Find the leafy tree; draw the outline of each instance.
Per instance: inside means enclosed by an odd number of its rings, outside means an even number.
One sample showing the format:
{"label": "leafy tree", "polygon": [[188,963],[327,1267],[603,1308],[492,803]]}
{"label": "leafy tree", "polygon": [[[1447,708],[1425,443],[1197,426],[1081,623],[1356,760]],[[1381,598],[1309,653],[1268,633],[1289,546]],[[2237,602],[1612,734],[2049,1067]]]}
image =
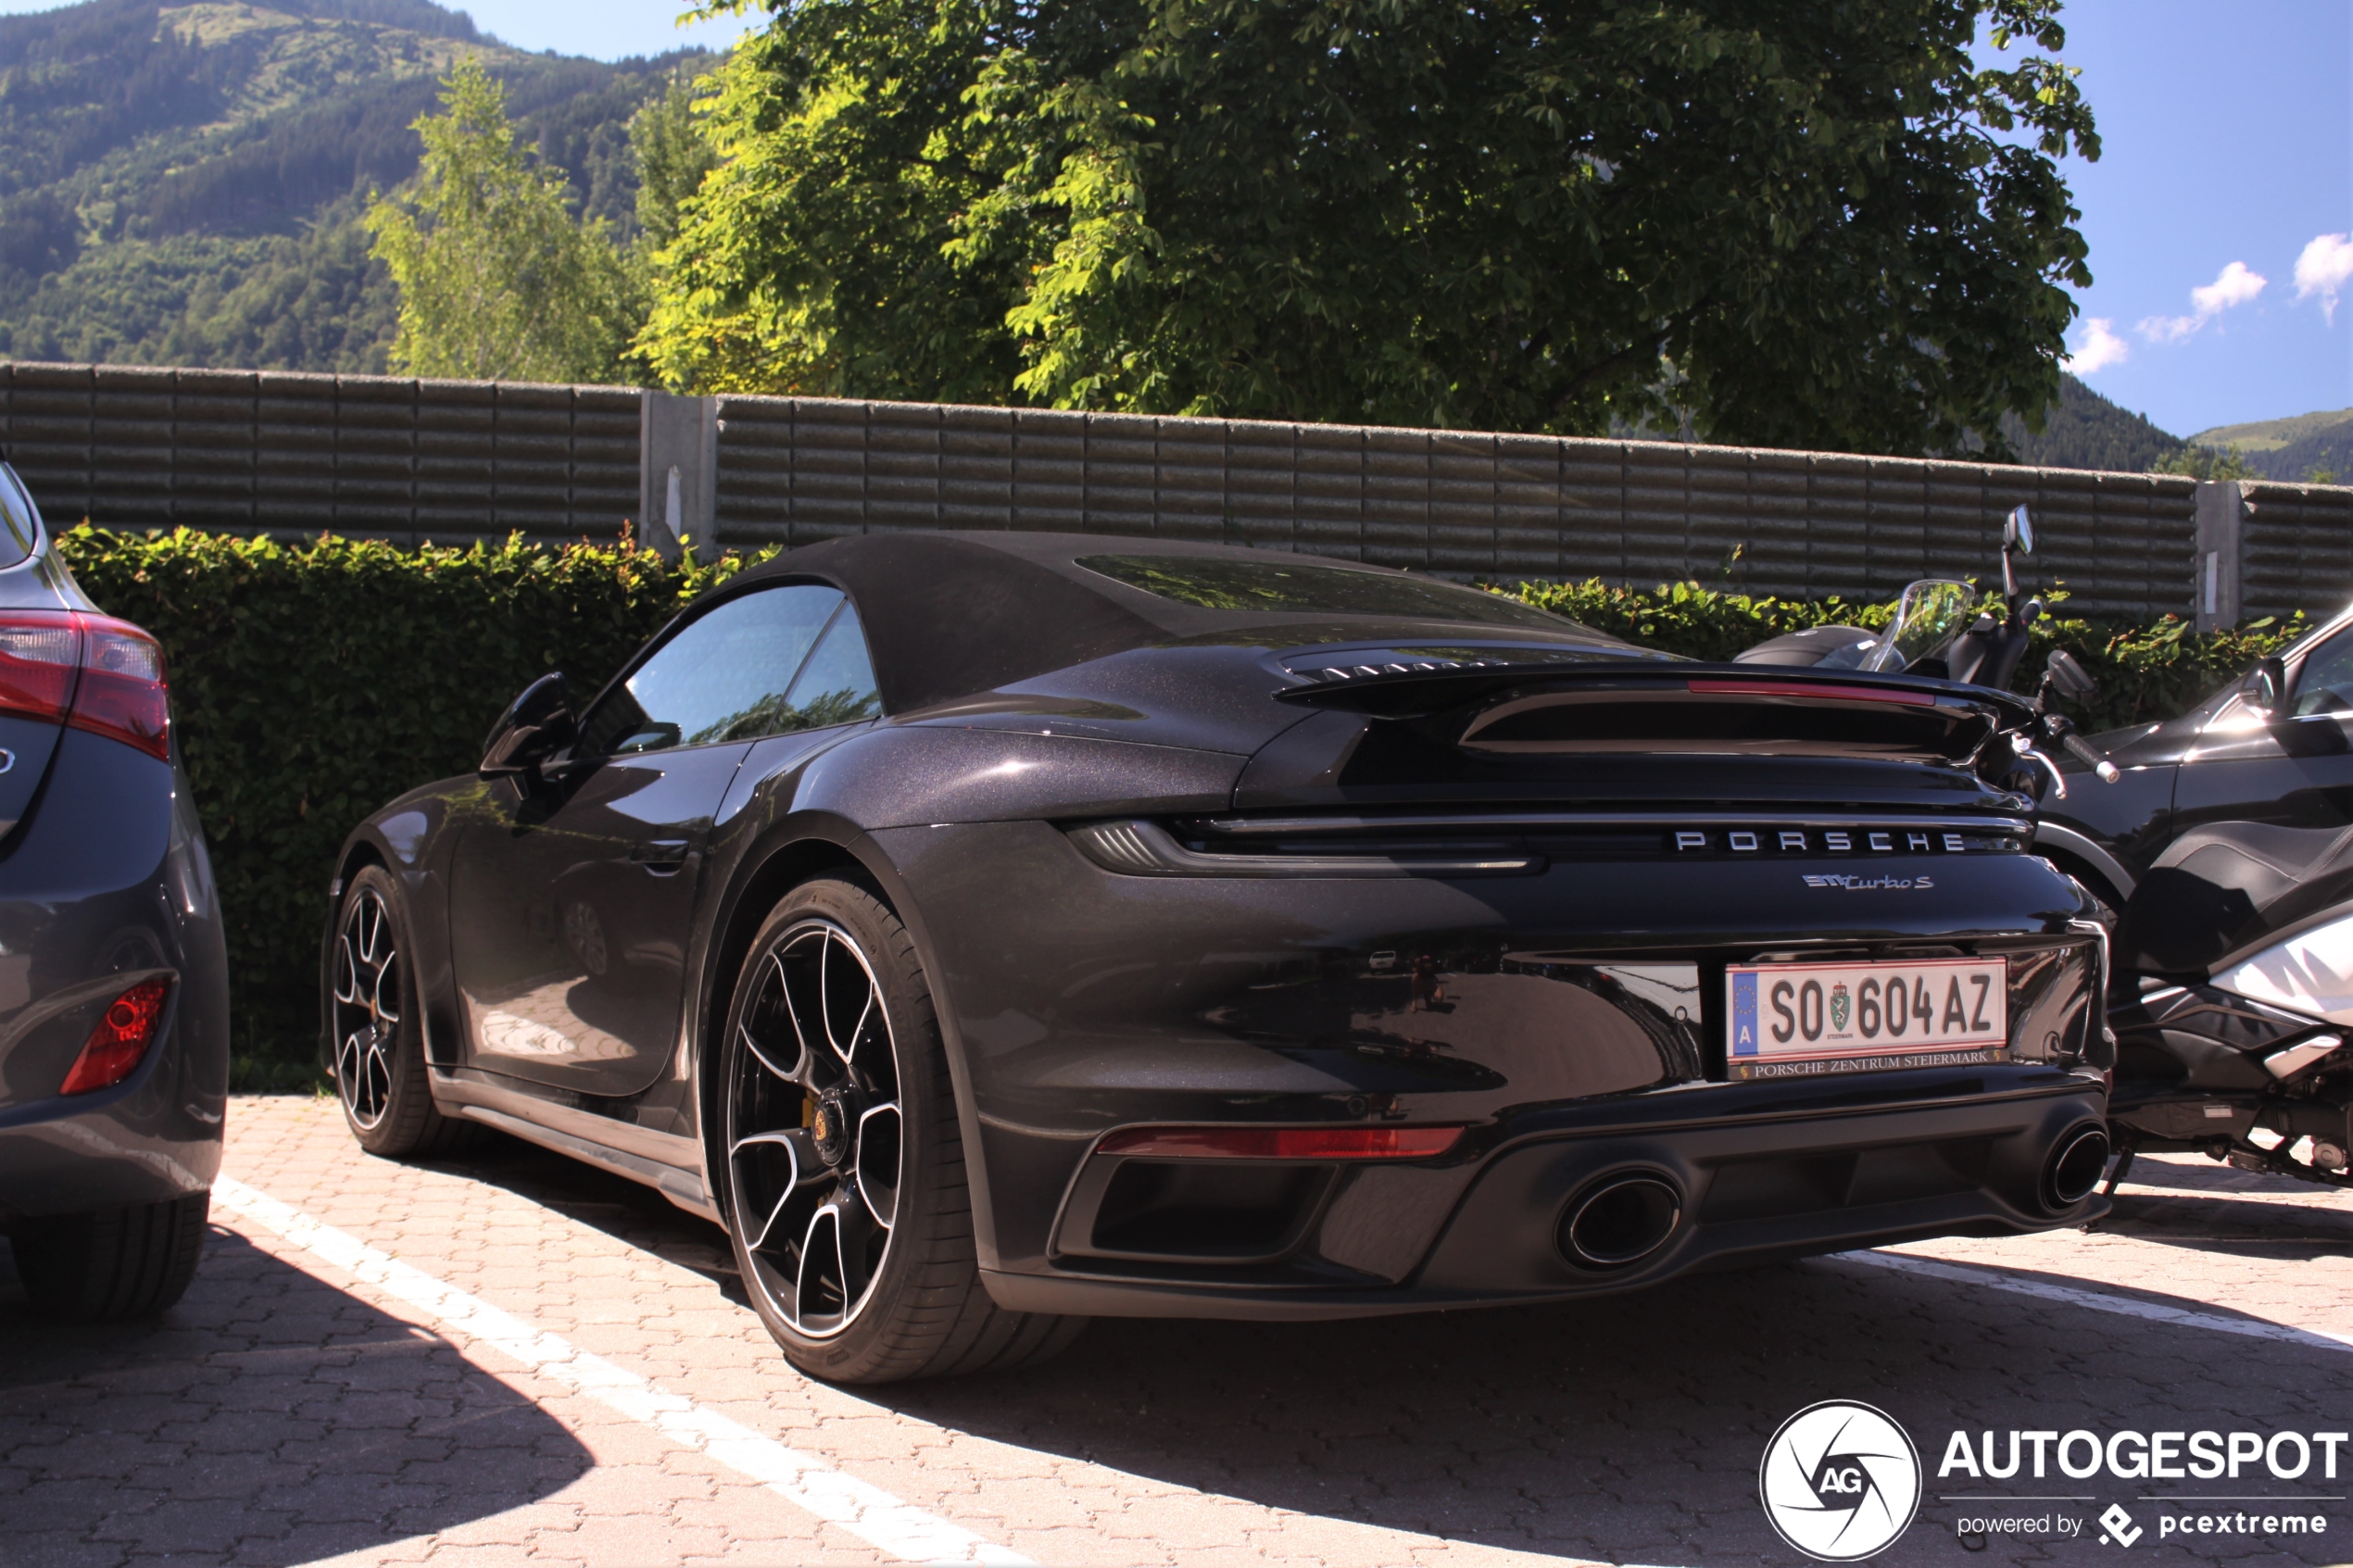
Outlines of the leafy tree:
{"label": "leafy tree", "polygon": [[656,249],[671,245],[677,238],[681,209],[717,162],[717,155],[698,131],[692,106],[704,79],[682,69],[658,96],[650,97],[628,120],[627,134],[637,174],[635,209],[642,243]]}
{"label": "leafy tree", "polygon": [[2236,481],[2253,479],[2256,475],[2238,446],[2234,445],[2219,450],[2191,444],[2184,445],[2150,465],[2151,473],[2188,476],[2202,481]]}
{"label": "leafy tree", "polygon": [[723,163],[686,205],[643,349],[673,385],[1030,401],[1076,408],[1592,433],[1688,424],[1702,439],[1906,451],[2008,450],[2000,416],[2048,408],[2085,251],[2055,158],[2098,145],[2071,70],[2037,55],[1981,71],[1968,51],[1982,25],[1998,45],[2063,46],[2056,0],[1888,0],[1881,5],[1794,6],[1756,0],[799,0],[724,63],[706,127]]}
{"label": "leafy tree", "polygon": [[399,288],[399,327],[390,356],[395,369],[427,376],[537,381],[610,380],[632,320],[634,303],[621,257],[601,220],[575,221],[568,206],[569,182],[517,145],[501,86],[470,56],[445,80],[444,113],[415,121],[425,146],[412,206],[389,198],[375,201],[366,220],[375,237],[371,254],[384,262]]}

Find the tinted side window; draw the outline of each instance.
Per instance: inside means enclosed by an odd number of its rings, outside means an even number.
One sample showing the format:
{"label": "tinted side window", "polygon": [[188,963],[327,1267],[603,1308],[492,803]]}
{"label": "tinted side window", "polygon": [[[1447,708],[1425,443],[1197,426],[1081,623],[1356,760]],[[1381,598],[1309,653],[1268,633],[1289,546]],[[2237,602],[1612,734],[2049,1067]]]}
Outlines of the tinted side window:
{"label": "tinted side window", "polygon": [[875,717],[880,710],[877,684],[855,608],[845,604],[824,633],[792,685],[776,728],[764,733],[774,734],[823,727]]}
{"label": "tinted side window", "polygon": [[2353,715],[2353,630],[2339,633],[2313,651],[2303,662],[2296,683],[2293,709],[2296,715],[2330,714]]}
{"label": "tinted side window", "polygon": [[[693,622],[655,653],[592,713],[585,727],[587,748],[610,755],[751,739],[871,716],[878,709],[862,633],[843,594],[829,587],[802,584],[764,590],[729,601]],[[799,680],[807,666],[829,684],[820,687]]]}

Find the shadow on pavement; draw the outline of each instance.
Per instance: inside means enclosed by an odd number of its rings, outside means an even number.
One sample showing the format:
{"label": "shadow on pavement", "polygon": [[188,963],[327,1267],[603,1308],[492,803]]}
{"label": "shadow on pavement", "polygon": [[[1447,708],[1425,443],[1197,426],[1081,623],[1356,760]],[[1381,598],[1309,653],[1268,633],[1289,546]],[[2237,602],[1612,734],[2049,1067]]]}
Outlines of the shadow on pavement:
{"label": "shadow on pavement", "polygon": [[152,1323],[106,1326],[56,1323],[32,1314],[5,1246],[0,1251],[0,1562],[39,1568],[168,1557],[175,1562],[290,1565],[441,1530],[530,1503],[566,1486],[591,1468],[591,1455],[555,1420],[434,1336],[401,1323],[215,1226],[195,1284],[180,1304]]}
{"label": "shadow on pavement", "polygon": [[[1063,1359],[1019,1374],[849,1391],[875,1406],[1045,1454],[1078,1458],[1157,1481],[1302,1512],[1527,1551],[1641,1563],[1799,1562],[1768,1529],[1756,1499],[1756,1467],[1768,1437],[1788,1416],[1823,1399],[1860,1399],[1886,1410],[1909,1430],[1928,1468],[1927,1499],[1893,1561],[1983,1563],[2098,1559],[2095,1524],[2073,1547],[2028,1538],[1965,1548],[1955,1522],[1979,1504],[1944,1500],[1946,1493],[2097,1491],[2096,1502],[2067,1505],[2087,1520],[2115,1500],[2152,1516],[2134,1482],[1940,1482],[1934,1473],[1953,1430],[2339,1429],[2353,1395],[2353,1356],[2105,1314],[1862,1265],[1823,1261],[1711,1275],[1581,1304],[1300,1324],[1101,1319]],[[633,1183],[512,1141],[453,1166],[703,1273],[740,1301],[722,1234]],[[2228,1551],[2274,1562],[2353,1559],[2353,1509],[2328,1504],[2334,1532],[2307,1541],[2240,1542]],[[2135,1554],[2186,1555],[2151,1532]],[[2228,1313],[2183,1295],[2170,1305]]]}

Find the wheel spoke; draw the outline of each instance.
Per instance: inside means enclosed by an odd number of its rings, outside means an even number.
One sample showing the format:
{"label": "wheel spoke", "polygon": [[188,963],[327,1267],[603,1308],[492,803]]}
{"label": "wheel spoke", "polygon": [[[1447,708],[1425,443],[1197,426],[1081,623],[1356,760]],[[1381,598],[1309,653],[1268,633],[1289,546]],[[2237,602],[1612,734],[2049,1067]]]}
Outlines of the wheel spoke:
{"label": "wheel spoke", "polygon": [[820,952],[818,984],[823,1027],[827,1047],[845,1066],[849,1063],[849,1054],[843,1049],[834,1022],[835,1006],[835,985],[832,967],[836,942],[829,935],[820,938]]}
{"label": "wheel spoke", "polygon": [[834,1210],[845,1316],[862,1302],[877,1272],[889,1235],[887,1228],[877,1226],[866,1207],[837,1197],[827,1206]]}
{"label": "wheel spoke", "polygon": [[[398,1009],[398,971],[396,955],[378,969],[371,989],[377,1017],[382,1021],[396,1025],[400,1020]],[[387,1000],[385,994],[388,986],[392,995]]]}
{"label": "wheel spoke", "polygon": [[354,1031],[345,1036],[339,1044],[336,1060],[336,1077],[348,1101],[352,1097],[364,1059],[364,1049],[359,1032]]}
{"label": "wheel spoke", "polygon": [[899,1105],[892,1103],[870,1108],[862,1114],[858,1127],[855,1168],[858,1192],[875,1223],[887,1232],[894,1226],[900,1191],[903,1125]]}
{"label": "wheel spoke", "polygon": [[346,1005],[357,1005],[359,1001],[359,980],[356,962],[352,951],[349,932],[338,934],[334,971],[333,999]]}
{"label": "wheel spoke", "polygon": [[[773,976],[776,994],[793,1034],[797,1055],[792,1070],[778,1073],[777,1076],[799,1084],[805,1079],[811,1057],[809,1032],[794,997],[791,977],[781,952],[772,950],[767,959],[767,972]],[[761,1060],[774,1070],[774,1062],[763,1050]]]}
{"label": "wheel spoke", "polygon": [[803,1239],[796,1284],[796,1316],[804,1323],[818,1318],[840,1318],[850,1304],[842,1285],[843,1272],[839,1210],[830,1204],[821,1205],[812,1214]]}
{"label": "wheel spoke", "polygon": [[795,1071],[802,1065],[798,1061],[794,1064],[795,1070],[788,1070],[779,1065],[748,1028],[738,1024],[738,1035],[745,1047],[761,1068],[781,1083],[799,1086],[799,1079]]}
{"label": "wheel spoke", "polygon": [[368,1043],[366,1066],[363,1076],[367,1087],[369,1106],[372,1113],[380,1115],[389,1098],[392,1075],[388,1055],[380,1035],[371,1035]]}

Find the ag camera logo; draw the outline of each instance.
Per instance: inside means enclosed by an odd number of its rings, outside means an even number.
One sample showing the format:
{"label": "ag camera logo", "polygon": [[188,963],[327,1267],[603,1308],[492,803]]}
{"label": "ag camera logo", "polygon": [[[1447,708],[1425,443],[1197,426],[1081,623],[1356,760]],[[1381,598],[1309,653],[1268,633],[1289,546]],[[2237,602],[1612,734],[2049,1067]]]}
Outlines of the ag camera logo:
{"label": "ag camera logo", "polygon": [[1788,1545],[1818,1561],[1843,1562],[1869,1558],[1894,1543],[1912,1523],[1920,1501],[1922,1469],[1918,1450],[1903,1428],[1878,1408],[1852,1401],[1828,1400],[1806,1408],[1785,1421],[1767,1445],[1759,1474],[1760,1497],[1769,1522]]}

